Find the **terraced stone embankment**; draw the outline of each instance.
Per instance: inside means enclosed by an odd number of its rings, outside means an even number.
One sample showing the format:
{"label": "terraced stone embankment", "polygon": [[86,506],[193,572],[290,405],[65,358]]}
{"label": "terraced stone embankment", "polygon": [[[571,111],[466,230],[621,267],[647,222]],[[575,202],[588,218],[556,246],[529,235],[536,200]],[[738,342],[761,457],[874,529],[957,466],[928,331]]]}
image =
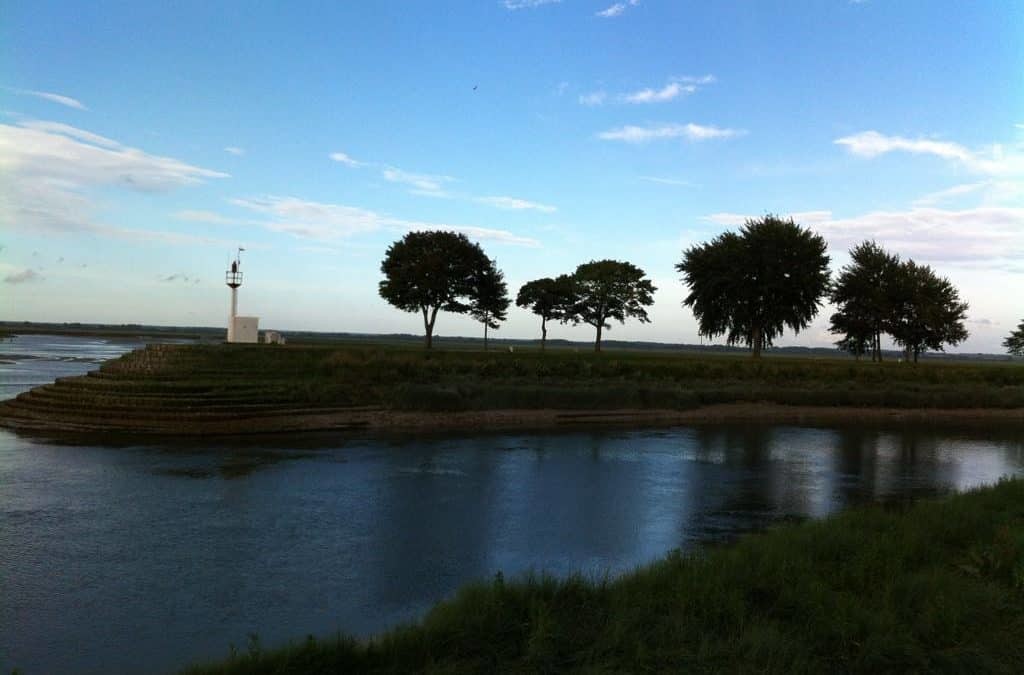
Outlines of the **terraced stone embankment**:
{"label": "terraced stone embankment", "polygon": [[103,431],[172,434],[236,433],[298,430],[359,428],[366,425],[365,415],[378,411],[379,407],[316,404],[280,359],[259,357],[268,367],[253,379],[251,351],[249,358],[232,358],[247,348],[218,346],[205,348],[181,345],[150,345],[109,362],[84,376],[60,378],[0,404],[0,425],[16,429],[78,432]]}

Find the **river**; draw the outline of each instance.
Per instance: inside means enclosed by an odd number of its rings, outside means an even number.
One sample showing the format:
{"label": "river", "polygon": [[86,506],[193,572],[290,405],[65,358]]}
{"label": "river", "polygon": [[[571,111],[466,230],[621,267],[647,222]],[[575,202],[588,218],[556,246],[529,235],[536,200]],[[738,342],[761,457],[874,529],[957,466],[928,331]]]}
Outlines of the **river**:
{"label": "river", "polygon": [[[861,502],[908,499],[970,488],[1024,472],[1024,443],[1019,434],[910,428],[811,428],[731,425],[633,431],[386,437],[319,434],[179,442],[109,439],[102,443],[17,435],[0,428],[0,672],[49,673],[172,672],[194,661],[225,657],[231,644],[244,650],[253,633],[266,645],[341,631],[364,636],[418,616],[468,581],[527,572],[616,574],[702,541],[721,541],[780,522],[821,517]],[[27,337],[0,343],[0,392],[6,397],[58,376],[83,372],[137,344],[96,339]]]}

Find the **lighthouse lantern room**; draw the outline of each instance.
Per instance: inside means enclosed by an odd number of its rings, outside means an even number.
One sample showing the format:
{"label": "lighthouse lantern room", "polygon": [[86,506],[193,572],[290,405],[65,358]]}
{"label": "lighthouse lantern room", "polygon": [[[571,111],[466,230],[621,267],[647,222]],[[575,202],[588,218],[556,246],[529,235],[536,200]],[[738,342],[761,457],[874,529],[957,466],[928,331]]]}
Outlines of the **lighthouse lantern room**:
{"label": "lighthouse lantern room", "polygon": [[225,273],[225,283],[231,290],[230,314],[227,330],[227,343],[258,343],[258,317],[237,316],[237,303],[238,289],[242,284],[243,275],[241,269],[240,255],[244,248],[239,248],[235,259]]}

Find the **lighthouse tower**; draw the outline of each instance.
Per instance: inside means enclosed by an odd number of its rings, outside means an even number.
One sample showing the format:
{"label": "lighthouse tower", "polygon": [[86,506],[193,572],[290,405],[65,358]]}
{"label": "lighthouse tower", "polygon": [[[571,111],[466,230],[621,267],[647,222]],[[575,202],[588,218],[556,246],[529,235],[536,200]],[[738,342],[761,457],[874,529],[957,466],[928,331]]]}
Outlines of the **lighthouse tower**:
{"label": "lighthouse tower", "polygon": [[227,343],[258,343],[258,317],[243,317],[237,315],[237,303],[238,289],[242,284],[243,276],[241,270],[240,253],[245,249],[239,248],[236,257],[225,274],[226,285],[231,289],[231,299],[229,320],[227,330]]}

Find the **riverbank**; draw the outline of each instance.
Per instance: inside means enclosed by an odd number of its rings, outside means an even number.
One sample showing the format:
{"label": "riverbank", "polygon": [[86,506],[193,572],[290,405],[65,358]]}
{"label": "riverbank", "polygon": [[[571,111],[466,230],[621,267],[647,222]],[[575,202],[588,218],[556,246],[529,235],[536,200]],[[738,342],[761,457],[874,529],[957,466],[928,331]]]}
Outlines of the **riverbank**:
{"label": "riverbank", "polygon": [[824,520],[782,527],[726,546],[683,555],[678,553],[616,580],[530,578],[508,581],[501,578],[465,587],[452,600],[439,604],[418,624],[400,627],[364,643],[344,636],[320,641],[312,639],[284,648],[265,652],[255,640],[248,651],[219,664],[190,668],[188,675],[259,673],[395,672],[839,672],[1020,672],[1024,667],[1024,647],[1018,638],[1024,631],[1024,481],[1013,480],[962,495],[912,505],[855,509]]}
{"label": "riverbank", "polygon": [[0,425],[23,430],[193,435],[339,430],[502,430],[604,425],[648,426],[732,422],[816,424],[925,422],[939,424],[1024,426],[1024,366],[1017,364],[875,364],[839,359],[764,358],[757,362],[745,357],[611,352],[600,354],[559,351],[530,353],[446,351],[429,352],[392,347],[189,345],[162,344],[131,352],[82,377],[63,378],[0,404]]}

